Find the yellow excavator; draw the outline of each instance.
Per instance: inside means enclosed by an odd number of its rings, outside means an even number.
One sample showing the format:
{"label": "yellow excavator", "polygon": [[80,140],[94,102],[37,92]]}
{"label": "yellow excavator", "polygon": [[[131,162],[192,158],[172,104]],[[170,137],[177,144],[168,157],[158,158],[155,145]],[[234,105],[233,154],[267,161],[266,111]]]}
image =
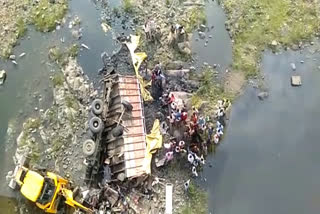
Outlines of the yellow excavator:
{"label": "yellow excavator", "polygon": [[21,194],[29,200],[35,203],[39,208],[43,210],[47,213],[57,213],[59,204],[64,201],[64,203],[72,207],[80,209],[88,213],[92,213],[92,210],[84,206],[80,203],[74,200],[73,191],[72,192],[69,187],[71,182],[51,172],[38,173],[23,166],[19,166],[15,171],[15,175],[13,179],[20,188]]}

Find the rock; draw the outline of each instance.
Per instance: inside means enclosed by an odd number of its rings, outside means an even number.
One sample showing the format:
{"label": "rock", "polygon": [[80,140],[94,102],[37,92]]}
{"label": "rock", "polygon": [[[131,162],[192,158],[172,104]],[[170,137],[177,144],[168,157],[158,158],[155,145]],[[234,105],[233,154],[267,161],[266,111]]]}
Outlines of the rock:
{"label": "rock", "polygon": [[296,69],[296,67],[295,63],[292,63],[290,64],[293,71],[297,70]]}
{"label": "rock", "polygon": [[7,75],[5,70],[1,70],[0,73],[0,85],[3,85],[6,79]]}
{"label": "rock", "polygon": [[184,54],[190,55],[191,53],[191,48],[190,50],[188,42],[180,42],[182,43],[178,43],[178,47],[180,52]]}
{"label": "rock", "polygon": [[24,52],[20,54],[19,57],[20,58],[24,57],[26,54],[25,52]]}
{"label": "rock", "polygon": [[192,72],[196,71],[196,68],[193,66],[192,66],[188,69]]}
{"label": "rock", "polygon": [[112,28],[106,23],[104,22],[102,23],[101,24],[102,30],[106,33],[107,32]]}
{"label": "rock", "polygon": [[200,39],[205,39],[206,37],[205,33],[201,31],[199,31],[198,34]]}
{"label": "rock", "polygon": [[56,27],[56,30],[60,30],[61,28],[60,24],[59,26],[58,24]]}
{"label": "rock", "polygon": [[9,58],[11,60],[15,60],[16,58],[16,56],[14,55],[10,55]]}
{"label": "rock", "polygon": [[314,45],[314,42],[310,42],[311,45]]}
{"label": "rock", "polygon": [[80,31],[78,30],[72,30],[72,34],[73,38],[74,38],[78,40],[82,37],[82,35]]}
{"label": "rock", "polygon": [[14,60],[12,60],[12,62],[14,65],[18,65],[18,63]]}
{"label": "rock", "polygon": [[302,85],[301,76],[292,76],[291,79],[291,85],[294,86],[301,86]]}
{"label": "rock", "polygon": [[271,44],[273,46],[277,46],[278,44],[279,43],[275,40],[273,40]]}
{"label": "rock", "polygon": [[203,63],[204,66],[208,66],[209,64],[206,62]]}
{"label": "rock", "polygon": [[209,35],[208,38],[212,38],[212,35]]}
{"label": "rock", "polygon": [[203,31],[202,32],[206,31],[207,27],[203,24],[201,24],[199,28],[199,31]]}
{"label": "rock", "polygon": [[178,70],[183,68],[183,64],[185,64],[181,61],[177,61],[179,60],[175,61],[171,61],[166,65],[166,69],[170,70],[170,69],[174,70]]}
{"label": "rock", "polygon": [[261,100],[262,100],[266,99],[269,95],[268,92],[261,92],[258,94],[258,98]]}
{"label": "rock", "polygon": [[305,62],[302,60],[299,62],[302,64]]}

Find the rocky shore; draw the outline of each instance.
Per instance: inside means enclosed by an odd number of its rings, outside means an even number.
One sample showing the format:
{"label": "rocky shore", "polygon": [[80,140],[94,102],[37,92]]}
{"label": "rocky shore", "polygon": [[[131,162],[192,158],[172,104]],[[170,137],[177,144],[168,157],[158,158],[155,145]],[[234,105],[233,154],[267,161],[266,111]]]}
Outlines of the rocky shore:
{"label": "rocky shore", "polygon": [[32,157],[31,162],[32,165],[43,167],[56,172],[82,185],[85,165],[83,164],[84,156],[82,153],[82,140],[86,137],[89,102],[96,94],[87,77],[77,63],[75,59],[69,58],[68,62],[64,68],[51,77],[53,85],[53,105],[48,110],[39,109],[38,117],[30,118],[23,124],[23,128],[17,139],[17,151],[15,155],[17,161],[21,155],[28,155]]}

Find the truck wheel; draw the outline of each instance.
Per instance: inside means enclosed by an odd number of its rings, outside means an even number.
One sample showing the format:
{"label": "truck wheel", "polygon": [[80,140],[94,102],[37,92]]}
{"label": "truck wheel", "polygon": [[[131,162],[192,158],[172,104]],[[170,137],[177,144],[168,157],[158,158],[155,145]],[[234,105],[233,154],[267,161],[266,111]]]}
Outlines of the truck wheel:
{"label": "truck wheel", "polygon": [[96,150],[96,146],[94,141],[90,139],[89,139],[83,142],[83,153],[87,156],[92,156],[90,155],[94,154],[95,150]]}
{"label": "truck wheel", "polygon": [[103,124],[102,120],[98,117],[94,117],[92,118],[91,118],[89,122],[89,126],[90,130],[94,133],[99,133],[103,128]]}
{"label": "truck wheel", "polygon": [[93,113],[96,115],[100,115],[102,113],[103,109],[103,101],[100,99],[95,99],[92,103],[91,105]]}
{"label": "truck wheel", "polygon": [[121,102],[127,111],[132,111],[133,107],[131,103],[125,100],[124,100]]}
{"label": "truck wheel", "polygon": [[121,126],[117,126],[119,127],[115,127],[112,131],[113,138],[114,137],[118,137],[122,135],[124,130],[125,129]]}

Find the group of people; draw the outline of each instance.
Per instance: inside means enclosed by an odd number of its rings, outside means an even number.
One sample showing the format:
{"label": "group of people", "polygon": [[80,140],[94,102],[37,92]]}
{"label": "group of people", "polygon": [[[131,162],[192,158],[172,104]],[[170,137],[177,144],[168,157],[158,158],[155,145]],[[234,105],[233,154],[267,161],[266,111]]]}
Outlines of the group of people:
{"label": "group of people", "polygon": [[174,157],[174,155],[187,153],[186,149],[185,148],[185,143],[182,139],[181,141],[177,142],[175,138],[171,138],[169,142],[168,143],[164,143],[164,147],[166,151],[165,154],[165,158],[166,162],[167,162],[171,161]]}
{"label": "group of people", "polygon": [[188,119],[188,114],[186,110],[184,105],[183,100],[179,99],[176,98],[173,93],[164,93],[161,98],[160,98],[162,102],[162,106],[168,106],[169,114],[170,115],[166,117],[171,125],[175,125],[181,122],[182,122],[186,123],[187,117]]}

